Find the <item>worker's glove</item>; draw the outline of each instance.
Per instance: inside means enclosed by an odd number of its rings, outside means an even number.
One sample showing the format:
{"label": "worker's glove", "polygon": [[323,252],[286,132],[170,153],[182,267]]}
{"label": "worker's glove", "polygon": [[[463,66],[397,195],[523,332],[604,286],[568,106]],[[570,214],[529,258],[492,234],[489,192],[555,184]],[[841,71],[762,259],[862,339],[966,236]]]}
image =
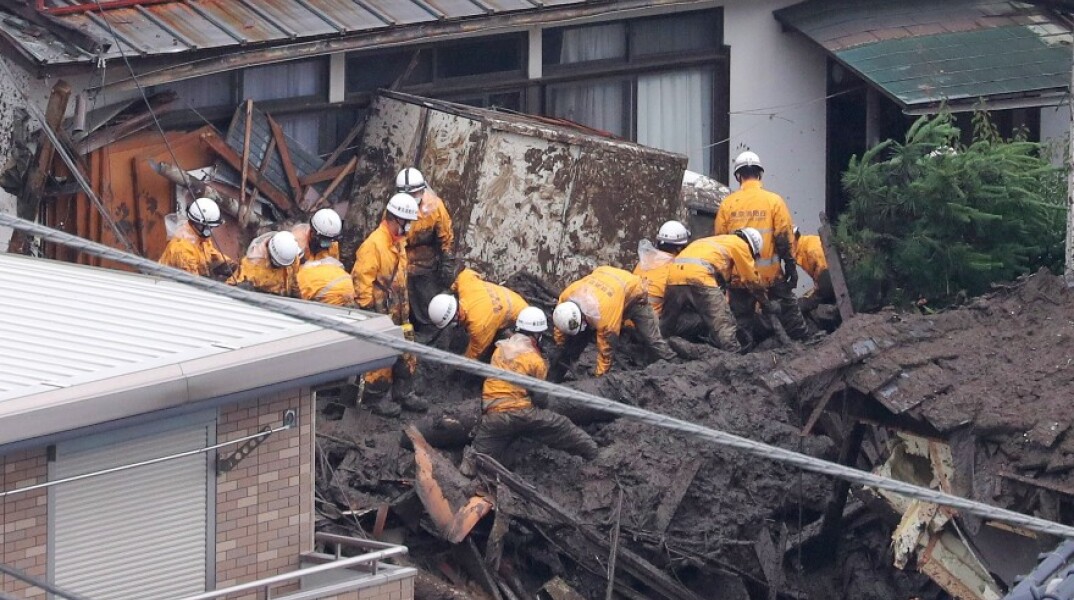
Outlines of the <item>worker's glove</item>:
{"label": "worker's glove", "polygon": [[763,303],[762,308],[765,314],[777,316],[781,314],[782,308],[779,302],[775,300],[768,300]]}
{"label": "worker's glove", "polygon": [[219,262],[210,267],[211,275],[214,279],[225,280],[229,278],[233,275],[234,269],[232,265],[227,262]]}
{"label": "worker's glove", "polygon": [[405,339],[412,342],[416,340],[414,327],[411,323],[407,322],[400,325]]}
{"label": "worker's glove", "polygon": [[791,289],[796,288],[798,281],[798,273],[796,261],[793,257],[783,258],[782,269],[783,267],[784,280]]}
{"label": "worker's glove", "polygon": [[531,392],[531,402],[534,406],[538,408],[547,409],[549,405],[549,397],[546,393],[536,392]]}

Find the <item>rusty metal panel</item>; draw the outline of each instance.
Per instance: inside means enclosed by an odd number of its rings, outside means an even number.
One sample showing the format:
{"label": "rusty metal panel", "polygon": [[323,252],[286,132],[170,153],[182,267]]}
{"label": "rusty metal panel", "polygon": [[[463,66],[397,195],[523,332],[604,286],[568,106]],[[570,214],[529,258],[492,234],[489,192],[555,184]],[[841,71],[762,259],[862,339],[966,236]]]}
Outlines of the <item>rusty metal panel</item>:
{"label": "rusty metal panel", "polygon": [[[167,3],[148,7],[146,10],[163,23],[185,38],[188,43],[197,48],[212,48],[233,44],[237,41],[226,32],[207,20],[184,3]],[[114,22],[111,11],[105,13],[105,17]],[[159,26],[152,25],[154,30],[163,31]]]}
{"label": "rusty metal panel", "polygon": [[[485,11],[481,9],[473,2],[469,0],[427,0],[428,5],[446,15],[459,16],[467,16],[484,15]],[[528,8],[532,8],[531,4]]]}
{"label": "rusty metal panel", "polygon": [[[352,0],[309,0],[310,5],[338,22],[347,32],[373,29],[385,27],[387,24],[371,12]],[[230,0],[220,0],[225,2]]]}
{"label": "rusty metal panel", "polygon": [[[201,5],[205,10],[241,33],[252,42],[259,42],[270,41],[277,38],[281,33],[280,27],[260,15],[249,7],[246,3],[235,0],[202,0]],[[232,43],[227,36],[225,43]]]}
{"label": "rusty metal panel", "polygon": [[535,144],[535,140],[513,133],[497,132],[489,136],[485,148],[476,195],[471,198],[472,209],[459,252],[467,261],[492,280],[502,280],[519,270],[526,270],[547,279],[555,279],[559,271],[557,260],[564,243],[564,215],[573,184],[571,166],[579,159],[580,148],[563,143],[547,142]]}
{"label": "rusty metal panel", "polygon": [[[416,2],[396,0],[366,0],[364,1],[377,10],[393,19],[397,25],[409,24],[423,22],[435,21],[436,19],[432,14],[421,7]],[[451,15],[452,19],[457,15]]]}

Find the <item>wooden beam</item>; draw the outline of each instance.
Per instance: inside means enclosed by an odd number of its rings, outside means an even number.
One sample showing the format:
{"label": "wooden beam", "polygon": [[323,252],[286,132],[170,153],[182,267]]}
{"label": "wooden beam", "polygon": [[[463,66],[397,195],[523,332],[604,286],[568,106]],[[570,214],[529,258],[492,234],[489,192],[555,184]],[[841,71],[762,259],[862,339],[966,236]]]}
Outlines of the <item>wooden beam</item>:
{"label": "wooden beam", "polygon": [[348,165],[340,165],[333,167],[327,168],[299,177],[298,181],[303,186],[307,186],[332,180],[340,174]]}
{"label": "wooden beam", "polygon": [[853,317],[855,313],[846,281],[839,254],[832,241],[832,229],[825,213],[821,211],[820,216],[821,226],[819,232],[826,257],[840,315],[844,323]]}
{"label": "wooden beam", "polygon": [[[288,213],[294,209],[294,205],[289,197],[254,170],[249,173],[249,180],[254,185],[283,212]],[[242,164],[241,158],[215,131],[201,134],[201,141],[222,159],[236,169],[240,171]]]}
{"label": "wooden beam", "polygon": [[680,465],[669,489],[665,492],[656,509],[654,517],[654,532],[661,534],[665,533],[670,525],[677,510],[700,468],[702,464],[701,459],[688,459]]}
{"label": "wooden beam", "polygon": [[[842,529],[842,518],[850,487],[850,482],[840,479],[833,482],[833,491],[826,508],[819,536],[823,541],[820,547],[824,553],[824,558],[830,560],[835,558],[837,552],[839,535]],[[838,463],[847,466],[853,466],[860,453],[866,428],[861,422],[855,422],[852,427],[842,446]]]}
{"label": "wooden beam", "polygon": [[326,204],[332,194],[348,175],[350,175],[355,170],[357,162],[357,157],[352,157],[343,170],[335,178],[316,201],[311,205],[306,208],[306,212],[311,212]]}
{"label": "wooden beam", "polygon": [[266,114],[266,115],[273,137],[276,141],[277,148],[280,154],[281,160],[291,191],[295,206],[300,206],[302,199],[302,187],[299,181],[286,139],[280,126],[271,116]]}
{"label": "wooden beam", "polygon": [[345,138],[333,151],[326,160],[323,165],[322,169],[330,167],[335,164],[342,154],[349,148],[351,144],[364,129],[366,121],[362,121],[354,126]]}
{"label": "wooden beam", "polygon": [[252,124],[253,106],[253,100],[247,99],[245,103],[245,118],[244,137],[241,161],[241,174],[239,190],[240,195],[239,202],[239,212],[238,219],[241,225],[245,227],[247,223],[247,214],[251,208],[247,202],[246,189],[247,180],[250,164],[250,145]]}

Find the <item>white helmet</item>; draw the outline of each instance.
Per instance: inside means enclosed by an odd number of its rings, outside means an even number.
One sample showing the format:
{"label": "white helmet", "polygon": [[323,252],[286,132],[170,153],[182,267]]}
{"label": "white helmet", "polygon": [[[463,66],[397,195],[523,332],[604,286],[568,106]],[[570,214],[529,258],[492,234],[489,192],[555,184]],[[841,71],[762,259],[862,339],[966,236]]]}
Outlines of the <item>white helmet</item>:
{"label": "white helmet", "polygon": [[745,167],[756,167],[763,171],[765,170],[758,155],[751,151],[744,151],[735,158],[733,166],[733,174],[737,175],[739,170]]}
{"label": "white helmet", "polygon": [[290,231],[281,231],[274,234],[268,243],[268,252],[273,262],[278,265],[284,267],[292,265],[298,258],[302,254],[302,250],[295,237]]}
{"label": "white helmet", "polygon": [[406,168],[398,173],[396,180],[396,185],[397,191],[412,194],[422,191],[427,187],[424,177],[418,169],[414,168]]}
{"label": "white helmet", "polygon": [[757,229],[750,227],[746,227],[735,231],[735,234],[742,238],[749,246],[755,259],[761,255],[764,246],[763,237]]}
{"label": "white helmet", "polygon": [[686,245],[689,241],[690,233],[682,222],[671,220],[664,223],[660,228],[657,235],[657,242],[660,243],[675,245]]}
{"label": "white helmet", "polygon": [[317,211],[310,219],[310,224],[314,232],[321,236],[329,238],[334,238],[339,236],[342,230],[342,222],[340,216],[333,209],[325,208]]}
{"label": "white helmet", "polygon": [[220,209],[216,202],[211,199],[202,197],[195,200],[187,207],[187,215],[189,220],[198,226],[197,228],[202,236],[209,237],[211,229],[216,227],[222,224],[221,213]]}
{"label": "white helmet", "polygon": [[458,301],[453,294],[437,294],[430,302],[428,309],[429,318],[438,329],[442,329],[448,326],[452,322],[456,315],[458,310]]}
{"label": "white helmet", "polygon": [[585,320],[581,310],[578,304],[572,301],[567,301],[556,306],[553,313],[553,321],[556,328],[562,333],[568,335],[575,335],[581,332],[584,328]]}
{"label": "white helmet", "polygon": [[520,312],[515,324],[515,330],[530,333],[542,333],[547,331],[548,327],[546,315],[540,308],[530,306],[525,308]]}
{"label": "white helmet", "polygon": [[387,203],[387,212],[403,220],[413,221],[418,219],[418,203],[414,197],[406,193],[396,193]]}

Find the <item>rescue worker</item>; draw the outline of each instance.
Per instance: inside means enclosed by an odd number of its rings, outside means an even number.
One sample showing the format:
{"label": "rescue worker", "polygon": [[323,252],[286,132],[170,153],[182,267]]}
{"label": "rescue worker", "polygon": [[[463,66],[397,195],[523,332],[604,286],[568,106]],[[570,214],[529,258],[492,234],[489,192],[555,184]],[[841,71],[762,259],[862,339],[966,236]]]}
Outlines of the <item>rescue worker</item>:
{"label": "rescue worker", "polygon": [[234,269],[235,262],[223,254],[214,244],[212,238],[212,230],[222,224],[221,212],[216,202],[208,198],[198,198],[188,205],[186,212],[186,218],[170,236],[166,247],[159,260],[160,264],[183,270],[193,274],[223,280],[227,279]]}
{"label": "rescue worker", "polygon": [[672,360],[677,356],[661,335],[654,313],[647,301],[645,288],[641,278],[627,271],[609,266],[601,266],[585,277],[569,285],[561,294],[553,314],[556,344],[560,349],[553,363],[551,381],[560,381],[568,368],[580,355],[591,339],[595,337],[598,350],[598,357],[595,375],[600,376],[608,372],[612,365],[613,355],[624,320],[629,319],[633,322],[637,333],[643,344],[661,360]]}
{"label": "rescue worker", "polygon": [[237,271],[227,281],[228,285],[233,285],[256,291],[289,297],[299,297],[296,277],[297,269],[302,250],[291,231],[265,232],[250,243]]}
{"label": "rescue worker", "polygon": [[292,231],[303,250],[304,260],[318,260],[327,256],[340,261],[339,237],[342,231],[342,221],[339,215],[333,209],[325,208],[319,210],[312,215],[309,222],[293,226]]}
{"label": "rescue worker", "polygon": [[[355,263],[351,273],[359,308],[390,316],[395,324],[401,326],[406,337],[413,340],[413,328],[409,321],[409,304],[407,284],[407,265],[406,238],[408,230],[418,218],[418,202],[409,194],[397,193],[388,202],[381,223],[366,239],[357,250]],[[371,405],[373,412],[381,416],[394,417],[401,413],[400,403],[409,410],[422,411],[427,410],[427,403],[412,392],[412,381],[417,359],[411,354],[402,354],[391,367],[372,371],[364,376],[365,386],[364,401]]]}
{"label": "rescue worker", "polygon": [[[535,407],[543,398],[533,398],[525,388],[499,379],[487,378],[484,383],[482,393],[482,415],[473,439],[472,451],[487,454],[499,460],[512,442],[519,438],[524,437],[587,459],[594,459],[598,453],[598,447],[591,437],[564,416],[546,409]],[[548,328],[546,316],[541,309],[529,306],[520,312],[515,324],[515,333],[510,338],[497,342],[491,358],[491,365],[502,369],[544,380],[549,370],[540,350],[541,340]],[[473,473],[472,460],[468,451],[459,470],[470,477]]]}
{"label": "rescue worker", "polygon": [[459,272],[452,287],[452,293],[436,295],[429,304],[428,313],[432,323],[439,329],[443,329],[453,322],[459,322],[468,334],[469,342],[464,355],[471,359],[487,361],[494,341],[514,325],[519,315],[528,305],[522,296],[508,288],[485,281],[473,270],[465,268]]}
{"label": "rescue worker", "polygon": [[795,261],[813,280],[814,286],[797,301],[803,314],[813,319],[815,323],[830,332],[837,328],[841,320],[838,310],[835,306],[836,298],[821,238],[817,235],[802,235],[796,226],[794,230],[795,242]]}
{"label": "rescue worker", "polygon": [[[793,251],[792,219],[785,203],[779,195],[763,189],[762,180],[764,168],[757,154],[746,150],[736,157],[733,167],[734,175],[741,188],[722,201],[715,220],[715,235],[725,235],[746,227],[754,228],[763,236],[763,251],[756,261],[757,270],[770,302],[766,303],[767,310],[776,311],[786,333],[793,339],[804,339],[808,332],[794,293],[798,278],[797,268]],[[756,316],[757,298],[753,291],[745,288],[732,281],[729,290],[729,299],[732,312],[742,325],[747,338],[752,341],[752,326]]]}
{"label": "rescue worker", "polygon": [[725,293],[726,286],[733,281],[740,287],[763,297],[763,285],[756,271],[755,259],[763,254],[763,235],[754,228],[743,228],[730,235],[723,235],[701,238],[691,243],[677,255],[669,271],[661,329],[666,336],[680,335],[681,322],[689,307],[700,315],[708,331],[708,341],[720,349],[731,352],[739,352],[742,348],[737,337],[737,326]]}
{"label": "rescue worker", "polygon": [[342,263],[337,259],[325,253],[322,257],[307,261],[299,269],[297,275],[297,281],[301,297],[305,300],[315,301],[336,306],[353,307],[357,306],[354,284],[352,277],[345,269]]}
{"label": "rescue worker", "polygon": [[455,278],[454,237],[451,217],[440,197],[429,188],[421,172],[414,168],[405,168],[397,175],[396,184],[397,192],[411,195],[419,202],[418,217],[407,233],[408,284],[412,304],[411,309],[415,324],[430,325],[427,308],[433,296],[450,287]]}
{"label": "rescue worker", "polygon": [[648,295],[648,302],[659,320],[662,313],[667,277],[674,258],[690,242],[690,233],[680,221],[671,220],[664,223],[660,228],[656,237],[657,243],[655,247],[647,240],[642,240],[639,244],[639,261],[633,273],[643,279]]}

